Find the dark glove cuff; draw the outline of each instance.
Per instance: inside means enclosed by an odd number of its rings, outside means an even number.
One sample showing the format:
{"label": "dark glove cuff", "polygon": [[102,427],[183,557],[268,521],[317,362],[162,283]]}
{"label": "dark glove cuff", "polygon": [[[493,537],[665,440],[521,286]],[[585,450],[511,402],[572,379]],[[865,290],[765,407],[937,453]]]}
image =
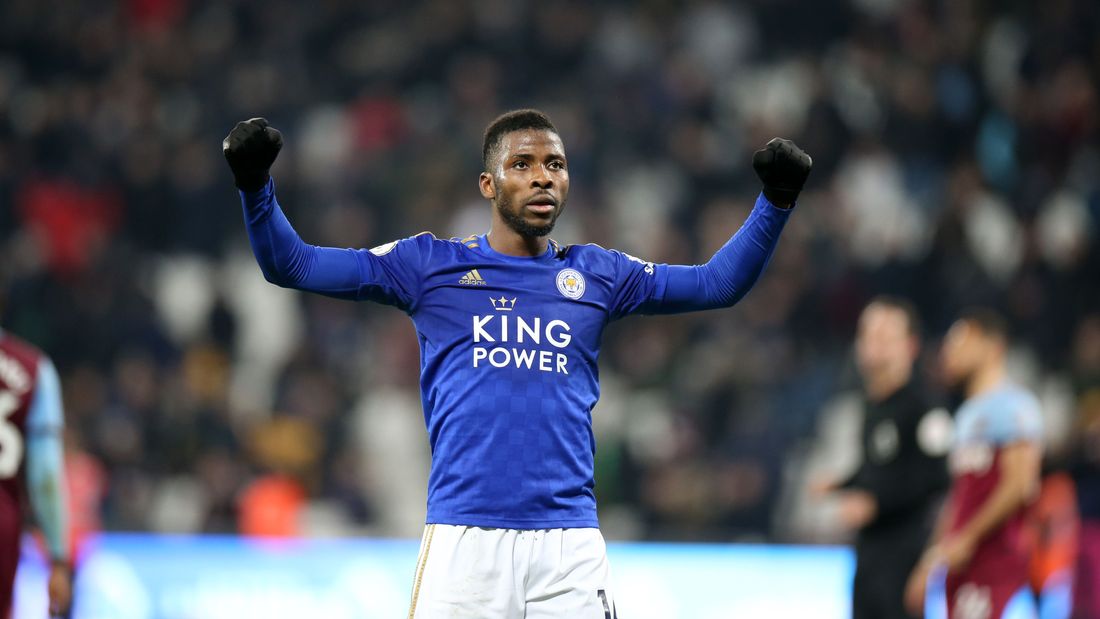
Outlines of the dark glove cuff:
{"label": "dark glove cuff", "polygon": [[264,188],[270,178],[267,170],[261,171],[243,171],[238,173],[234,172],[235,184],[239,189],[248,193],[253,193]]}
{"label": "dark glove cuff", "polygon": [[782,189],[774,187],[764,186],[763,191],[764,196],[774,205],[781,206],[790,206],[794,204],[801,190]]}

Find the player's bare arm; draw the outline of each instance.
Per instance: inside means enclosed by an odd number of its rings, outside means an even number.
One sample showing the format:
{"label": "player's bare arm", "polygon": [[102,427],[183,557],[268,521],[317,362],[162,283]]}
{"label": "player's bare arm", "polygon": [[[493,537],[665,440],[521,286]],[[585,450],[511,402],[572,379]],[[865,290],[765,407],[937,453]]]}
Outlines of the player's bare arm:
{"label": "player's bare arm", "polygon": [[907,581],[905,593],[905,605],[911,614],[919,615],[923,606],[926,594],[927,584],[931,573],[939,560],[939,544],[946,536],[953,518],[954,504],[950,494],[946,499],[936,519],[934,528],[929,538],[928,546]]}
{"label": "player's bare arm", "polygon": [[1003,447],[1000,464],[1001,476],[996,488],[972,519],[956,534],[949,536],[939,544],[939,552],[942,560],[950,570],[956,570],[966,566],[978,544],[1007,518],[1035,497],[1039,486],[1041,458],[1039,446],[1030,442],[1019,442]]}
{"label": "player's bare arm", "polygon": [[906,593],[907,607],[915,614],[923,605],[926,583],[932,570],[937,565],[942,565],[952,572],[963,569],[970,561],[980,542],[1014,513],[1034,498],[1039,488],[1041,460],[1041,451],[1038,444],[1022,441],[1004,447],[1001,453],[1000,468],[1001,474],[1000,479],[994,490],[968,523],[958,533],[948,535],[946,524],[950,519],[951,500],[946,503],[928,549],[909,580]]}
{"label": "player's bare arm", "polygon": [[36,520],[43,534],[50,557],[50,568],[47,589],[51,616],[63,616],[68,612],[72,598],[71,583],[72,579],[68,517],[67,488],[64,466],[63,443],[63,417],[60,382],[52,363],[44,360],[40,362],[35,396],[27,420],[26,455],[25,470],[28,498]]}

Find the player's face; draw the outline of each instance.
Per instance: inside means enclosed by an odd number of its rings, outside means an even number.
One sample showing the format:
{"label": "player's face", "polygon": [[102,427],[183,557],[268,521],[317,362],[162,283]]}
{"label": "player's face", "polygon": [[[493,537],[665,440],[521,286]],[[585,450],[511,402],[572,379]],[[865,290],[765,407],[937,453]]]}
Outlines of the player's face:
{"label": "player's face", "polygon": [[917,351],[917,342],[909,330],[908,317],[904,311],[895,307],[876,303],[869,306],[864,310],[859,322],[856,343],[856,351],[857,361],[861,372],[865,377],[883,372],[897,371],[912,365]]}
{"label": "player's face", "polygon": [[941,364],[944,378],[950,386],[954,386],[964,382],[970,378],[979,366],[987,348],[988,343],[980,330],[963,319],[953,324],[945,336],[941,350]]}
{"label": "player's face", "polygon": [[569,186],[569,179],[563,144],[556,133],[544,130],[520,130],[503,135],[494,168],[481,176],[481,189],[484,196],[492,200],[496,214],[514,231],[524,236],[544,236],[550,233],[566,202]]}

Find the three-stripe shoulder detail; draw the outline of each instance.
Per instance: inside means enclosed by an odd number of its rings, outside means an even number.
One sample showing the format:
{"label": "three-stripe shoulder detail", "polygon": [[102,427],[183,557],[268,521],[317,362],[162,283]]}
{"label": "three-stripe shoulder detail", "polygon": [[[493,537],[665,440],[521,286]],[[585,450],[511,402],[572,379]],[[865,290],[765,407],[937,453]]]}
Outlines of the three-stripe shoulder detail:
{"label": "three-stripe shoulder detail", "polygon": [[461,239],[457,237],[453,237],[449,240],[456,243],[462,244],[471,249],[479,247],[479,239],[477,235],[471,235]]}

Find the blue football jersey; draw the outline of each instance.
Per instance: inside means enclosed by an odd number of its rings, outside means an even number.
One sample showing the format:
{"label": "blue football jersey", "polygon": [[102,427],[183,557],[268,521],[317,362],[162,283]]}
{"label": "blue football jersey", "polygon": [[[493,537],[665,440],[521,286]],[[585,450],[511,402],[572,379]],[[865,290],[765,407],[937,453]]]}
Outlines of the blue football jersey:
{"label": "blue football jersey", "polygon": [[610,321],[634,313],[671,313],[731,306],[744,296],[766,266],[791,210],[774,207],[762,194],[745,225],[704,265],[658,265],[594,245],[559,246],[552,242],[541,257],[514,257],[495,252],[484,235],[443,241],[425,233],[366,250],[317,247],[304,243],[286,220],[275,198],[273,181],[260,191],[241,195],[252,249],[266,278],[273,283],[348,299],[377,301],[403,309],[414,321],[421,351],[420,391],[432,454],[427,523],[524,529],[598,527],[594,491],[594,440],[590,414],[599,397],[597,358],[603,330]]}
{"label": "blue football jersey", "polygon": [[590,414],[599,397],[597,357],[604,327],[612,320],[645,309],[647,302],[660,297],[666,268],[594,245],[560,247],[553,242],[542,257],[514,257],[495,252],[483,236],[444,241],[424,233],[370,250],[379,260],[363,261],[364,279],[378,287],[367,295],[405,309],[414,321],[421,349],[421,384],[424,413],[432,452],[427,521],[433,523],[518,528],[597,527],[593,477],[595,444]]}

